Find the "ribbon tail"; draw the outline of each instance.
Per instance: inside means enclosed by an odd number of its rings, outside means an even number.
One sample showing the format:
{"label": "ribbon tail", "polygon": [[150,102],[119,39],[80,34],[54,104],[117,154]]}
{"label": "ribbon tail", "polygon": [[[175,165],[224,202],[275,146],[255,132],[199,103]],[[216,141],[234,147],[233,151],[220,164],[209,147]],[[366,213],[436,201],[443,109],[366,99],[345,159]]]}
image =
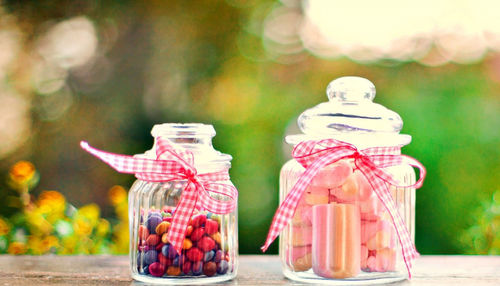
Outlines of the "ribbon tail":
{"label": "ribbon tail", "polygon": [[418,257],[418,253],[415,248],[408,230],[405,223],[398,211],[385,181],[380,178],[376,173],[380,169],[374,169],[365,164],[359,164],[355,163],[367,178],[374,191],[388,212],[395,227],[396,232],[401,248],[403,257],[408,273],[409,278],[411,278],[411,269],[413,260]]}
{"label": "ribbon tail", "polygon": [[171,226],[168,235],[168,239],[176,251],[180,254],[182,250],[185,233],[193,212],[197,203],[198,196],[196,190],[196,184],[190,181],[186,187],[182,192],[180,201],[175,210]]}
{"label": "ribbon tail", "polygon": [[419,169],[419,179],[412,185],[407,187],[416,188],[420,188],[423,184],[423,182],[426,176],[426,170],[424,166],[418,161],[412,157],[405,155],[401,155],[401,156],[403,160],[402,162]]}

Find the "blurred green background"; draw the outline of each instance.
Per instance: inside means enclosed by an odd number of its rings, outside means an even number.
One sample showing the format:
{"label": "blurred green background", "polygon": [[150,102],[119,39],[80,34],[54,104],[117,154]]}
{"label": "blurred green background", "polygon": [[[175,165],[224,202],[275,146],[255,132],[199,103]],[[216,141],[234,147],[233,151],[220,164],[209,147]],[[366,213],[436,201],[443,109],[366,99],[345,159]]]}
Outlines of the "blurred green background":
{"label": "blurred green background", "polygon": [[[153,124],[168,122],[200,122],[213,124],[217,132],[214,142],[216,149],[234,156],[230,173],[239,191],[239,232],[240,253],[259,253],[278,202],[278,177],[280,168],[290,155],[283,141],[286,130],[295,130],[295,119],[302,111],[326,100],[325,87],[331,80],[344,75],[356,75],[368,78],[375,84],[378,92],[375,101],[399,113],[404,121],[403,133],[412,135],[414,141],[402,150],[426,165],[428,173],[424,186],[417,192],[416,245],[421,254],[500,253],[500,193],[500,154],[500,24],[481,30],[459,29],[426,33],[384,18],[390,9],[383,6],[369,12],[374,24],[380,22],[379,32],[386,37],[391,29],[399,31],[390,42],[381,41],[374,27],[342,22],[337,16],[343,15],[339,1],[262,1],[228,0],[213,1],[0,1],[0,173],[6,176],[17,161],[26,160],[33,163],[40,177],[38,185],[28,191],[34,199],[46,190],[58,190],[75,209],[95,202],[102,216],[114,226],[119,217],[106,193],[115,185],[130,187],[135,177],[118,173],[79,149],[79,140],[86,140],[96,147],[117,153],[134,154],[149,149],[153,141],[149,133]],[[23,199],[7,179],[0,183],[0,216],[8,225],[7,244],[18,241],[15,232],[30,222],[15,219],[21,208]],[[326,5],[323,9],[331,18],[312,13],[312,3]],[[327,35],[330,27],[339,27],[345,38]],[[465,17],[462,24],[466,27],[475,20]],[[268,253],[277,253],[275,241]],[[108,252],[109,248],[101,248],[92,253]],[[327,30],[316,28],[325,21]],[[348,43],[349,35],[359,37]],[[359,32],[368,31],[371,38]]]}

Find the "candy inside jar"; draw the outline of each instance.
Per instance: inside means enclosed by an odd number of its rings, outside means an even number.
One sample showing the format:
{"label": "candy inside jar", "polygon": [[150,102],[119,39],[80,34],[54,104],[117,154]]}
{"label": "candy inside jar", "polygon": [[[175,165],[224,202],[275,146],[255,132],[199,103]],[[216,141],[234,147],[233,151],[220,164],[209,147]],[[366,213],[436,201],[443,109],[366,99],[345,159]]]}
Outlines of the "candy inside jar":
{"label": "candy inside jar", "polygon": [[[416,252],[413,248],[415,208],[415,174],[411,166],[400,158],[400,148],[411,141],[410,135],[398,134],[402,127],[402,120],[396,113],[372,101],[375,96],[375,87],[366,79],[355,77],[344,77],[331,82],[326,90],[329,100],[303,112],[299,118],[298,125],[304,134],[286,136],[286,142],[294,146],[293,158],[283,166],[280,176],[280,206],[275,217],[294,213],[280,234],[280,255],[285,276],[296,281],[326,284],[347,284],[355,282],[360,284],[387,283],[407,278],[408,273],[403,254],[414,259]],[[413,250],[404,254],[400,241]]]}
{"label": "candy inside jar", "polygon": [[[193,215],[187,227],[181,253],[178,253],[168,239],[168,235],[172,221],[174,208],[170,207],[165,207],[160,210],[151,209],[142,213],[140,217],[140,224],[138,230],[137,263],[137,273],[157,277],[197,276],[204,275],[208,277],[224,275],[228,272],[232,272],[233,266],[229,251],[227,233],[221,229],[222,216],[207,212],[198,212]],[[224,238],[220,233],[224,233]]]}

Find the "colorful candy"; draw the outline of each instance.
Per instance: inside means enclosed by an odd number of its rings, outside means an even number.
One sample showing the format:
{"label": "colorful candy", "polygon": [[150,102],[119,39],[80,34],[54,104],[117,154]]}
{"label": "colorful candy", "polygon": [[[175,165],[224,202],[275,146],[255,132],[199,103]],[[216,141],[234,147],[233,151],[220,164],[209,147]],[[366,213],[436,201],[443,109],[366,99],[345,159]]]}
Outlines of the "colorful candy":
{"label": "colorful candy", "polygon": [[147,219],[143,220],[141,215],[141,224],[138,230],[138,241],[137,265],[139,273],[156,277],[171,276],[180,276],[184,275],[193,276],[203,275],[207,276],[222,275],[226,274],[231,268],[227,251],[227,239],[222,240],[220,225],[221,217],[211,214],[198,213],[193,216],[186,230],[186,234],[180,255],[170,243],[168,239],[168,235],[171,225],[172,217],[171,210],[165,208],[160,211],[152,211],[147,215]]}

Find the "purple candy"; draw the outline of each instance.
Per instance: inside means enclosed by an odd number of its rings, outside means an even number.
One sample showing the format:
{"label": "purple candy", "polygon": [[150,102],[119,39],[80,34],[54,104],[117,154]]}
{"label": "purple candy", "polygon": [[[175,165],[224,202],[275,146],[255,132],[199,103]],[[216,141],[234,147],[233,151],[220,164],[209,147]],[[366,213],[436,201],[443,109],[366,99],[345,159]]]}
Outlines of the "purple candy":
{"label": "purple candy", "polygon": [[215,257],[214,262],[218,263],[219,262],[223,259],[224,255],[223,251],[219,250],[218,250],[215,255]]}
{"label": "purple candy", "polygon": [[144,253],[144,259],[143,257],[144,264],[149,265],[153,263],[158,261],[158,254],[156,250],[150,250]]}
{"label": "purple candy", "polygon": [[222,260],[218,263],[217,264],[217,273],[220,274],[225,274],[227,272],[228,268],[228,266],[229,266],[227,261],[226,260]]}
{"label": "purple candy", "polygon": [[157,214],[159,215],[153,215],[149,217],[146,224],[150,234],[156,234],[156,227],[162,222],[162,218],[161,215]]}
{"label": "purple candy", "polygon": [[192,274],[195,276],[201,275],[203,272],[203,262],[199,261],[198,262],[194,262],[192,265]]}
{"label": "purple candy", "polygon": [[173,261],[173,266],[177,266],[178,267],[183,266],[186,261],[188,261],[188,259],[184,256],[186,255],[180,255],[179,257],[179,255],[175,257]]}
{"label": "purple candy", "polygon": [[162,254],[166,257],[170,259],[173,259],[177,257],[178,255],[174,248],[171,244],[167,244],[162,247]]}
{"label": "purple candy", "polygon": [[215,251],[213,250],[206,252],[204,256],[204,262],[206,262],[210,261],[214,258],[215,254]]}

